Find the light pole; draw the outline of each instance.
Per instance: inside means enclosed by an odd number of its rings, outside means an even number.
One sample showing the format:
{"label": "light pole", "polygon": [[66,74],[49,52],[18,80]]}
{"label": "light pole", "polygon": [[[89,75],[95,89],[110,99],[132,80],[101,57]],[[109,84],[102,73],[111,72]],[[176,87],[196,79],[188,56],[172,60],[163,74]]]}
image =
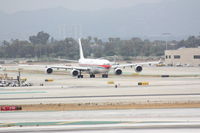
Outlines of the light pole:
{"label": "light pole", "polygon": [[[172,34],[170,33],[162,33],[163,36],[168,36],[168,37]],[[166,38],[165,43],[166,51],[168,49],[168,45],[167,40]]]}

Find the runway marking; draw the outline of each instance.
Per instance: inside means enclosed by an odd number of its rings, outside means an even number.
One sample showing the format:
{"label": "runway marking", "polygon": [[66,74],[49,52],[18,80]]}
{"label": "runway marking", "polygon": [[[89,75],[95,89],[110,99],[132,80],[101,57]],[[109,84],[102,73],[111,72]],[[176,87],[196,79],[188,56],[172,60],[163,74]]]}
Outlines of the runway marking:
{"label": "runway marking", "polygon": [[67,121],[68,122],[62,122],[56,123],[59,125],[68,124],[75,123],[75,121],[71,122]]}
{"label": "runway marking", "polygon": [[0,100],[19,100],[32,99],[59,99],[68,98],[66,99],[71,98],[71,99],[78,98],[102,98],[117,97],[142,97],[146,96],[144,97],[152,96],[156,97],[161,96],[200,96],[200,93],[189,93],[183,94],[185,93],[181,93],[177,94],[146,94],[130,95],[105,95],[89,96],[69,96],[53,97],[35,97],[33,98],[33,97],[17,98],[0,98]]}
{"label": "runway marking", "polygon": [[126,121],[75,121],[73,122],[24,122],[8,123],[2,123],[1,122],[0,127],[18,126],[42,126],[57,125],[93,125],[108,124],[117,124],[130,123]]}
{"label": "runway marking", "polygon": [[[110,124],[108,125],[117,124],[142,124],[149,123],[147,124],[154,123],[167,123],[174,124],[172,123],[181,124],[189,123],[187,122],[189,121],[144,121],[140,122],[136,121],[76,121],[72,122],[24,122],[8,123],[0,123],[0,127],[11,127],[22,126],[20,127],[27,126],[42,126],[59,125],[101,125],[104,124],[102,125]],[[188,122],[190,123],[194,123],[195,125],[195,123],[199,124],[199,122],[195,121],[190,121]]]}
{"label": "runway marking", "polygon": [[12,123],[0,123],[0,127],[3,125],[8,125]]}
{"label": "runway marking", "polygon": [[26,94],[39,93],[48,93],[45,91],[29,91],[25,92],[0,92],[0,96],[2,94]]}

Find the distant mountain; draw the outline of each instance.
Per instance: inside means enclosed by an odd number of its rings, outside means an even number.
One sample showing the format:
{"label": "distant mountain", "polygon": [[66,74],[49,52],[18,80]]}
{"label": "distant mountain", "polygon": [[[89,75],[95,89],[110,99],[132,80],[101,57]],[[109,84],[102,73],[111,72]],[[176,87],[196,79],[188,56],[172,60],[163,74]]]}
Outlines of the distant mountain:
{"label": "distant mountain", "polygon": [[185,0],[181,1],[169,0],[156,4],[152,4],[140,5],[132,7],[119,9],[107,9],[95,11],[73,11],[63,8],[43,9],[45,10],[29,11],[19,12],[12,14],[7,14],[0,12],[0,40],[7,40],[12,38],[27,39],[31,35],[35,34],[40,31],[44,31],[50,33],[54,37],[59,39],[63,38],[67,36],[76,37],[94,36],[102,38],[114,37],[128,38],[138,36],[136,37],[151,38],[156,39],[163,36],[162,33],[172,33],[167,37],[176,37],[174,38],[182,37],[190,35],[198,35],[200,31],[199,27],[200,21],[200,17],[199,13],[200,11],[199,4],[200,6],[200,1],[196,0]]}

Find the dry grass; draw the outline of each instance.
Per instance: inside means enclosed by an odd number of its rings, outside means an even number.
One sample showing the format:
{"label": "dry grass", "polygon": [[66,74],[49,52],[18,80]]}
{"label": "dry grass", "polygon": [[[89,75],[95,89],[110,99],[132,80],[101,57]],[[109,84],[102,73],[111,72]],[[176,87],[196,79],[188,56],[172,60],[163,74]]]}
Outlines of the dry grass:
{"label": "dry grass", "polygon": [[101,110],[118,109],[144,109],[167,108],[200,108],[200,103],[173,103],[155,104],[108,104],[100,105],[93,103],[95,104],[84,103],[86,104],[41,104],[25,105],[21,105],[22,107],[22,111],[58,111],[75,110]]}

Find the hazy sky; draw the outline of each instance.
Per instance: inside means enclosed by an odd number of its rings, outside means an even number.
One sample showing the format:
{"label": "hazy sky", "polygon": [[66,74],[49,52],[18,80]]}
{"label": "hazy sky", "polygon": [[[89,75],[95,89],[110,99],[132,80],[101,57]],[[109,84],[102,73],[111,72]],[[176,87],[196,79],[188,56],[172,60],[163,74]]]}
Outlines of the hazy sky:
{"label": "hazy sky", "polygon": [[13,13],[19,11],[35,10],[40,9],[51,8],[62,7],[73,10],[96,10],[106,8],[120,8],[132,6],[140,4],[151,3],[157,3],[164,0],[0,0],[0,11],[2,11],[8,13]]}

